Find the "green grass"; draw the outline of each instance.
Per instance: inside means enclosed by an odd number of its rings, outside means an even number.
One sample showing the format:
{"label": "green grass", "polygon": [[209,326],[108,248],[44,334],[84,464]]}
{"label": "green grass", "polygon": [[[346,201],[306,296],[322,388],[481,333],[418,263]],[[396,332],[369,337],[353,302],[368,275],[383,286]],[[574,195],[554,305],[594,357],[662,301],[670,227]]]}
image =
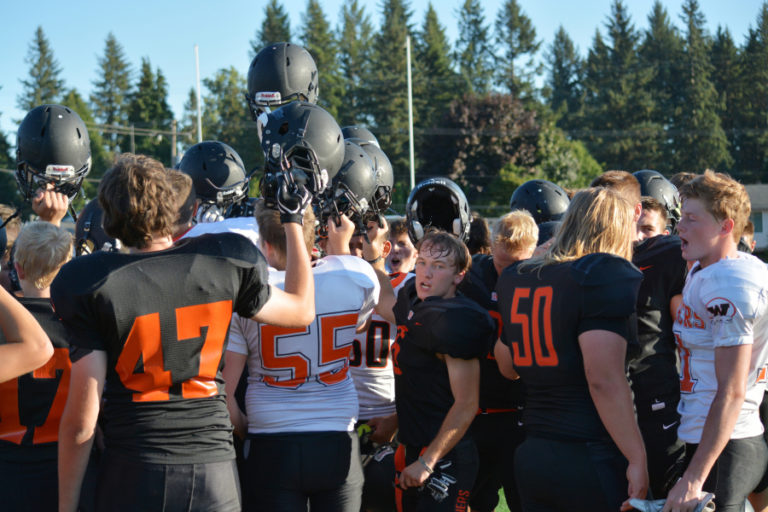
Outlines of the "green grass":
{"label": "green grass", "polygon": [[510,512],[510,510],[507,506],[506,501],[504,494],[503,489],[499,489],[499,504],[495,507],[495,512]]}

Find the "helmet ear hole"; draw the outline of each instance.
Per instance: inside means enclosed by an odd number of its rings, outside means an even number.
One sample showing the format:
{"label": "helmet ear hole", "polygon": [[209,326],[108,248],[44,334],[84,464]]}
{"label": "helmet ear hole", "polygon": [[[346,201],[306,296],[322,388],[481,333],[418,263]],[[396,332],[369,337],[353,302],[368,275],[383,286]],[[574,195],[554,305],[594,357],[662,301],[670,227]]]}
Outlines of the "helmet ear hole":
{"label": "helmet ear hole", "polygon": [[279,130],[278,128],[278,132],[280,135],[284,135],[289,132],[290,127],[289,123],[282,123],[280,126]]}

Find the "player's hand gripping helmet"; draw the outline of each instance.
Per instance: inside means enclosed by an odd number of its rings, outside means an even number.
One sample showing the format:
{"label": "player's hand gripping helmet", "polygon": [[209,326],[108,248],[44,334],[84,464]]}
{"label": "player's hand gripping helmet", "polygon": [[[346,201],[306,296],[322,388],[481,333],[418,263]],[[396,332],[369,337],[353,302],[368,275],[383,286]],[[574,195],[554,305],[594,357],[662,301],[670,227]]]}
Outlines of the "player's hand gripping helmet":
{"label": "player's hand gripping helmet", "polygon": [[530,212],[537,224],[562,218],[570,202],[567,193],[559,186],[549,181],[536,179],[524,183],[515,190],[511,197],[510,206],[511,210],[526,210]]}
{"label": "player's hand gripping helmet", "polygon": [[658,171],[652,170],[641,170],[633,173],[640,184],[642,196],[649,196],[659,201],[664,207],[667,213],[668,226],[674,228],[681,217],[681,201],[676,187]]}
{"label": "player's hand gripping helmet", "polygon": [[250,64],[247,80],[248,91],[245,96],[253,119],[257,120],[260,114],[295,100],[300,100],[316,104],[318,95],[318,72],[314,60],[308,51],[301,46],[284,42],[271,44],[259,51]]}
{"label": "player's hand gripping helmet", "polygon": [[194,185],[196,196],[204,206],[216,206],[224,217],[228,217],[234,206],[247,199],[249,178],[241,158],[235,150],[226,144],[218,141],[204,141],[193,146],[186,151],[182,159],[177,165],[177,169],[191,177]]}
{"label": "player's hand gripping helmet", "polygon": [[348,126],[342,127],[342,133],[345,140],[348,140],[361,146],[367,144],[371,144],[377,147],[381,147],[374,134],[367,128],[357,125]]}
{"label": "player's hand gripping helmet", "polygon": [[458,185],[450,179],[443,177],[436,177],[427,179],[417,184],[408,197],[406,208],[406,219],[409,235],[415,245],[425,234],[430,227],[438,228],[452,234],[464,242],[468,238],[471,219],[469,206],[465,195]]}
{"label": "player's hand gripping helmet", "polygon": [[109,236],[104,230],[102,225],[103,211],[97,199],[93,199],[86,204],[78,216],[77,222],[75,228],[75,250],[77,256],[89,254],[98,251],[115,252],[119,251],[122,246],[120,240]]}
{"label": "player's hand gripping helmet", "polygon": [[319,106],[302,101],[296,101],[288,104],[268,114],[261,145],[265,155],[265,173],[260,183],[261,193],[269,205],[276,195],[277,175],[291,167],[294,177],[301,170],[306,176],[306,186],[314,197],[322,193],[339,170],[344,160],[345,150],[341,129],[331,115]]}
{"label": "player's hand gripping helmet", "polygon": [[30,200],[37,189],[49,183],[53,184],[55,190],[73,199],[79,191],[85,178],[91,169],[91,157],[90,140],[86,126],[78,114],[65,106],[46,104],[33,109],[26,115],[17,132],[16,171],[15,176],[21,192],[26,200]]}

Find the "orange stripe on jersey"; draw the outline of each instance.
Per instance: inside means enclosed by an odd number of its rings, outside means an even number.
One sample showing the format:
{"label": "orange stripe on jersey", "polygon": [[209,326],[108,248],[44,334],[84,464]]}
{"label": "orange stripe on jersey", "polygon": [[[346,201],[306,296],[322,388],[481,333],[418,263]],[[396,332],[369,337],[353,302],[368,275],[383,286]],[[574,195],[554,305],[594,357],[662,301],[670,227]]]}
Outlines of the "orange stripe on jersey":
{"label": "orange stripe on jersey", "polygon": [[390,278],[392,287],[394,288],[401,284],[403,281],[409,277],[409,273],[396,273],[394,274],[390,274]]}

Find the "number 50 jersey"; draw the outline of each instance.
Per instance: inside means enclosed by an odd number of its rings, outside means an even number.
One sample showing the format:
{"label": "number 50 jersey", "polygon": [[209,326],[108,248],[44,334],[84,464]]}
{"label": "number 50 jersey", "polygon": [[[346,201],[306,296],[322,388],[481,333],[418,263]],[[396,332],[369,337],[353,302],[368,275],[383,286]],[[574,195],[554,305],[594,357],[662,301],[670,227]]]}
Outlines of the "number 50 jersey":
{"label": "number 50 jersey", "polygon": [[[245,399],[249,433],[305,432],[314,431],[351,431],[358,416],[358,401],[354,385],[349,373],[349,359],[357,327],[364,324],[378,300],[379,284],[372,267],[360,257],[348,256],[328,256],[318,261],[313,269],[316,318],[307,328],[281,328],[234,316],[227,350],[248,356],[248,384]],[[270,269],[269,283],[282,289],[286,272]]]}

